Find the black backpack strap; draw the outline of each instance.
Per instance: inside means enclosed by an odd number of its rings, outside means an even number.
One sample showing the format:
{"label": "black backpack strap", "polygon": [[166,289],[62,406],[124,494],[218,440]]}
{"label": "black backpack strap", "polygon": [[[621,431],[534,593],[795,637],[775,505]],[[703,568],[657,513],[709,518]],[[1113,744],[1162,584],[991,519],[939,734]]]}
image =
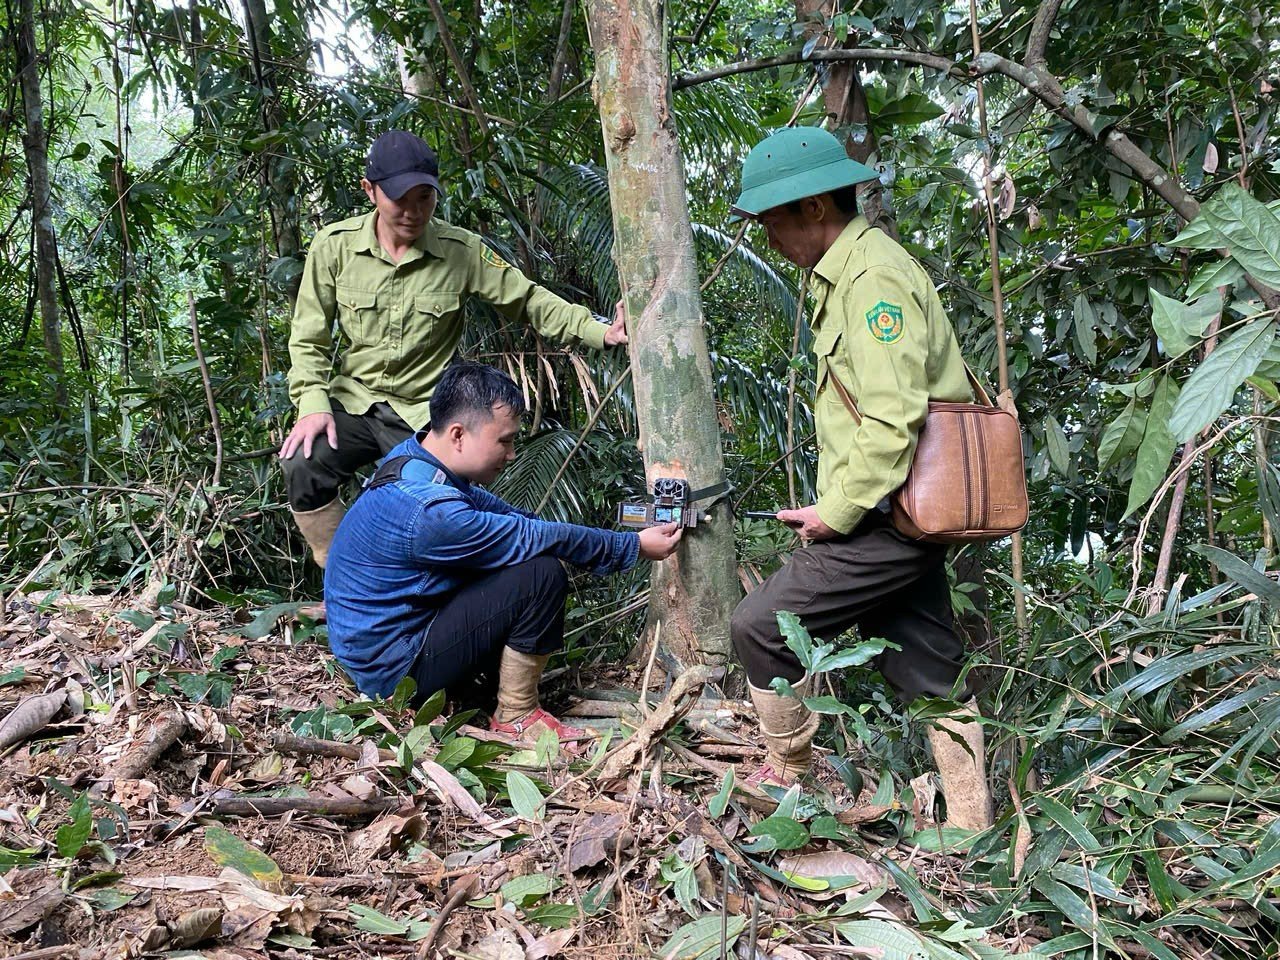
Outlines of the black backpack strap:
{"label": "black backpack strap", "polygon": [[405,465],[414,458],[407,455],[402,455],[384,461],[365,485],[363,489],[373,489],[401,479]]}

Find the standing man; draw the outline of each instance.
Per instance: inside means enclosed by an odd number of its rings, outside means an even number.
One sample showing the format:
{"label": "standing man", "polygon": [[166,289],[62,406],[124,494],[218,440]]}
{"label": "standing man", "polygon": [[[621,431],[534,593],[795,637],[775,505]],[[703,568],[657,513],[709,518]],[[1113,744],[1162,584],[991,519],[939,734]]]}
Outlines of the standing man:
{"label": "standing man", "polygon": [[[856,625],[864,637],[883,637],[902,648],[882,655],[878,668],[905,702],[921,696],[954,697],[967,702],[965,719],[945,721],[928,731],[952,826],[978,830],[991,825],[991,802],[984,769],[984,739],[976,702],[967,688],[954,689],[963,667],[964,647],[953,626],[944,546],[909,540],[892,527],[886,499],[905,481],[930,400],[968,402],[972,397],[956,336],[932,284],[919,262],[857,212],[855,184],[878,178],[873,170],[850,159],[835,137],[819,127],[786,128],[759,143],[746,157],[735,213],[763,225],[771,248],[802,269],[811,270],[816,305],[812,322],[817,365],[814,410],[819,452],[817,504],[777,513],[778,519],[795,529],[806,545],[736,607],[731,626],[732,640],[746,671],[767,748],[767,763],[752,776],[755,783],[786,784],[808,769],[818,718],[797,698],[780,696],[769,687],[775,677],[785,678],[802,696],[810,695],[810,680],[796,656],[785,645],[776,620],[777,611],[792,611],[811,633],[829,641]],[[856,422],[841,397],[837,382],[857,401],[862,422]]]}
{"label": "standing man", "polygon": [[[339,492],[356,471],[383,456],[425,424],[434,387],[456,351],[462,332],[466,301],[474,295],[512,320],[525,319],[539,332],[558,341],[580,341],[598,349],[627,343],[621,310],[612,322],[537,286],[495,254],[478,235],[433,218],[440,192],[437,157],[425,142],[411,133],[393,130],[378,137],[370,148],[361,185],[374,208],[370,213],[332,224],[318,232],[308,254],[294,313],[290,339],[290,393],[299,417],[280,450],[291,511],[319,566],[325,567],[330,543],[345,510]],[[339,352],[332,336],[335,320],[349,344]]]}
{"label": "standing man", "polygon": [[413,676],[419,701],[481,672],[497,678],[497,703],[490,729],[534,740],[542,729],[553,729],[563,741],[581,738],[583,731],[563,725],[539,705],[538,683],[549,656],[563,646],[567,579],[562,560],[600,575],[627,570],[641,559],[655,561],[671,555],[683,533],[674,523],[634,533],[543,521],[508,504],[479,485],[491,483],[512,459],[525,403],[517,386],[506,374],[479,363],[457,362],[445,371],[433,396],[431,425],[395,448],[344,518],[335,538],[325,583],[330,648],[364,694],[389,696],[403,676]]}

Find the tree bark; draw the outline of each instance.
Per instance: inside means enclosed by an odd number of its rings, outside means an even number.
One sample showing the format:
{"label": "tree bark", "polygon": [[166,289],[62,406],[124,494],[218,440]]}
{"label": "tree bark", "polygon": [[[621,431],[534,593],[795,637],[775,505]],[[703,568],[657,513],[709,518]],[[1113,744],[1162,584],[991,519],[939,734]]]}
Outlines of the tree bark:
{"label": "tree bark", "polygon": [[13,34],[25,114],[24,151],[28,167],[35,248],[36,282],[44,343],[50,369],[54,375],[56,398],[59,408],[64,408],[67,402],[64,361],[61,337],[61,318],[56,285],[57,248],[52,213],[48,158],[48,137],[44,122],[40,85],[39,64],[35,36],[34,0],[19,0],[19,19]]}
{"label": "tree bark", "polygon": [[[707,344],[704,333],[695,250],[685,191],[686,180],[671,107],[671,92],[662,0],[591,0],[588,21],[596,60],[595,93],[602,123],[613,213],[616,258],[627,312],[640,442],[649,486],[657,477],[683,477],[696,489],[723,481],[724,467]],[[680,662],[724,663],[730,655],[729,620],[739,596],[730,513],[722,501],[710,509],[712,521],[687,532],[676,555],[653,567],[648,634],[661,621],[663,641]]]}

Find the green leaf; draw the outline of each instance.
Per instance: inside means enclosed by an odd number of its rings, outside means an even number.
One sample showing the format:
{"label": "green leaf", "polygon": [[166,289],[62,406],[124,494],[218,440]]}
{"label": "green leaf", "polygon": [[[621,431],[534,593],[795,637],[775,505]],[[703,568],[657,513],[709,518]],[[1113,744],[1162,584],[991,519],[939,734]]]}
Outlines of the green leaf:
{"label": "green leaf", "polygon": [[577,906],[572,904],[549,903],[534,908],[525,912],[525,919],[542,925],[551,929],[563,929],[573,924],[579,918],[579,912]]}
{"label": "green leaf", "polygon": [[403,936],[409,932],[409,921],[394,919],[372,908],[356,903],[348,904],[348,911],[356,920],[355,928],[362,931],[387,936]]}
{"label": "green leaf", "polygon": [[803,699],[804,705],[813,712],[826,715],[841,715],[856,716],[857,712],[850,706],[829,695],[824,695],[817,697],[807,697]]}
{"label": "green leaf", "polygon": [[1082,293],[1077,294],[1073,304],[1074,324],[1074,335],[1081,352],[1090,363],[1096,362],[1097,358],[1096,335],[1096,313],[1086,294]]}
{"label": "green leaf", "polygon": [[1225,575],[1253,593],[1275,609],[1280,610],[1280,584],[1229,552],[1216,547],[1204,544],[1195,544],[1189,548],[1194,552],[1205,557]]}
{"label": "green leaf", "polygon": [[427,698],[415,715],[414,726],[423,726],[429,724],[439,716],[442,711],[446,701],[446,691],[442,689],[437,691]]}
{"label": "green leaf", "polygon": [[1238,331],[1213,351],[1193,373],[1184,386],[1170,417],[1169,429],[1176,442],[1186,442],[1214,421],[1231,402],[1238,387],[1252,374],[1275,339],[1276,321],[1255,320]]}
{"label": "green leaf", "polygon": [[541,822],[544,816],[544,799],[538,788],[528,776],[518,771],[508,771],[506,778],[507,792],[515,811],[523,818],[532,822]]}
{"label": "green leaf", "polygon": [[796,614],[788,611],[777,611],[776,618],[779,628],[787,647],[797,656],[806,670],[812,671],[813,661],[813,644],[810,635],[800,622]]}
{"label": "green leaf", "polygon": [[1137,450],[1142,439],[1147,417],[1146,410],[1138,410],[1136,398],[1131,400],[1122,413],[1106,427],[1100,440],[1097,452],[1098,467],[1100,471],[1108,468],[1111,464]]}
{"label": "green leaf", "polygon": [[1176,443],[1168,428],[1168,421],[1178,397],[1178,387],[1169,376],[1161,376],[1156,384],[1150,411],[1147,417],[1143,438],[1139,447],[1127,504],[1123,516],[1127,517],[1147,502],[1164,480]]}
{"label": "green leaf", "polygon": [[416,691],[416,682],[412,676],[405,676],[396,684],[389,702],[392,709],[398,712],[407,708]]}
{"label": "green leaf", "polygon": [[126,892],[114,887],[104,887],[85,892],[82,897],[96,912],[103,913],[110,912],[127,905],[141,894],[142,890]]}
{"label": "green leaf", "polygon": [[435,759],[438,764],[447,770],[452,771],[465,764],[475,750],[478,742],[470,737],[458,737],[443,746],[438,753]]}
{"label": "green leaf", "polygon": [[928,956],[920,939],[904,927],[877,919],[849,921],[835,925],[838,933],[855,946],[878,948],[884,960],[928,960]]}
{"label": "green leaf", "polygon": [[67,811],[70,822],[59,827],[56,833],[55,842],[59,855],[65,858],[72,858],[77,854],[89,839],[93,828],[93,820],[89,796],[86,792],[78,795]]}
{"label": "green leaf", "polygon": [[204,850],[218,866],[229,867],[242,874],[263,889],[278,892],[283,888],[283,877],[279,866],[266,854],[221,827],[211,826],[205,829]]}
{"label": "green leaf", "polygon": [[6,671],[0,675],[0,686],[18,683],[25,679],[26,675],[25,667],[19,666]]}
{"label": "green leaf", "polygon": [[1270,464],[1258,464],[1258,497],[1260,507],[1274,530],[1280,530],[1280,469]]}
{"label": "green leaf", "polygon": [[1216,290],[1187,304],[1165,296],[1152,289],[1149,294],[1151,304],[1153,325],[1161,340],[1163,351],[1168,357],[1179,357],[1199,343],[1215,317],[1221,315],[1222,305],[1221,296]]}
{"label": "green leaf", "polygon": [[946,111],[926,95],[918,93],[911,93],[886,103],[874,113],[874,123],[877,128],[882,129],[887,125],[907,126],[918,125],[941,116]]}
{"label": "green leaf", "polygon": [[1092,852],[1102,849],[1100,843],[1072,811],[1058,801],[1045,795],[1039,795],[1034,798],[1041,810],[1060,827],[1084,850]]}
{"label": "green leaf", "polygon": [[1203,265],[1193,274],[1186,293],[1189,298],[1194,298],[1211,291],[1215,291],[1222,287],[1230,288],[1245,275],[1244,267],[1231,258],[1222,258]]}
{"label": "green leaf", "polygon": [[1272,401],[1280,404],[1280,388],[1274,381],[1255,375],[1246,378],[1246,382]]}
{"label": "green leaf", "polygon": [[735,784],[735,769],[731,765],[726,771],[719,791],[709,804],[708,811],[713,819],[719,819],[725,812]]}
{"label": "green leaf", "polygon": [[1050,461],[1060,474],[1069,479],[1072,475],[1070,455],[1065,435],[1062,427],[1054,415],[1050,414],[1045,417],[1043,428]]}
{"label": "green leaf", "polygon": [[284,616],[295,614],[305,603],[301,601],[274,604],[261,611],[250,623],[240,628],[235,632],[249,639],[262,639],[273,631],[278,621]]}
{"label": "green leaf", "polygon": [[818,673],[863,665],[877,657],[887,649],[900,650],[899,646],[886,640],[873,638],[869,640],[859,641],[851,647],[820,657],[814,667],[813,672]]}
{"label": "green leaf", "polygon": [[1216,195],[1203,205],[1201,213],[1207,224],[1223,239],[1231,254],[1249,273],[1272,288],[1280,289],[1280,216],[1268,206],[1254,198],[1237,184],[1229,183],[1222,187]]}
{"label": "green leaf", "polygon": [[772,841],[772,849],[781,850],[797,849],[808,843],[810,838],[809,832],[804,825],[788,817],[774,815],[755,824],[749,832],[751,836],[766,838]]}
{"label": "green leaf", "polygon": [[529,907],[538,900],[552,893],[561,883],[548,874],[529,874],[517,877],[503,884],[500,890],[503,899],[522,908]]}
{"label": "green leaf", "polygon": [[[720,955],[722,940],[722,918],[717,915],[709,915],[685,925],[678,929],[660,950],[659,955],[665,960],[709,960]],[[725,948],[731,951],[746,925],[746,918],[739,915],[731,915],[724,919]]]}
{"label": "green leaf", "polygon": [[1099,918],[1080,897],[1063,884],[1053,879],[1047,874],[1040,874],[1032,882],[1034,887],[1047,897],[1068,919],[1083,931],[1096,937],[1119,953],[1119,948]]}

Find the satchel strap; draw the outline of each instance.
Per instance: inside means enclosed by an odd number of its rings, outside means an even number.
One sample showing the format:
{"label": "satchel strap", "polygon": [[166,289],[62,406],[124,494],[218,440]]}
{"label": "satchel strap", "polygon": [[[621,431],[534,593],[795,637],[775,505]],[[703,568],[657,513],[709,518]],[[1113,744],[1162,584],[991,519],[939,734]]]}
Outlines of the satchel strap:
{"label": "satchel strap", "polygon": [[[828,362],[827,374],[840,396],[845,406],[857,425],[862,423],[862,417],[855,402],[843,383],[836,375]],[[969,380],[973,387],[982,405],[989,407],[995,406],[977,378],[962,357],[962,362]]]}

